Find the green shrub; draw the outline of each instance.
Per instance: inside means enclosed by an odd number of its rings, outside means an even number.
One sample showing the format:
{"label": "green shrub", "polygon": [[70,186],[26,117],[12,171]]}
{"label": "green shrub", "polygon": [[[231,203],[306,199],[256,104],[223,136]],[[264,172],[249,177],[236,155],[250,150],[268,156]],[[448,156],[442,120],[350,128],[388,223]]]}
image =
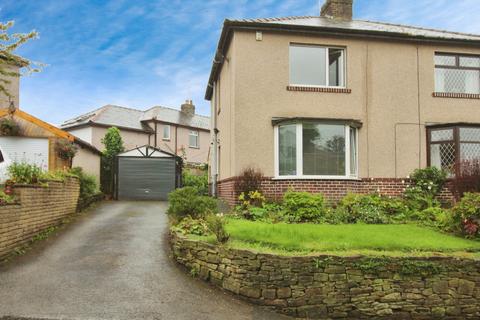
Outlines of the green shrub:
{"label": "green shrub", "polygon": [[0,191],[0,206],[3,205],[15,203],[15,198],[11,195],[6,195],[4,191]]}
{"label": "green shrub", "polygon": [[480,221],[480,193],[465,193],[464,196],[456,205],[452,210],[453,216],[454,228],[453,226],[454,231],[460,232],[467,236],[472,237],[479,237]]}
{"label": "green shrub", "polygon": [[226,223],[226,219],[222,216],[214,214],[209,214],[206,218],[206,222],[209,230],[214,234],[215,234],[216,238],[219,243],[225,243],[229,240],[230,236],[227,232],[225,227]]}
{"label": "green shrub", "polygon": [[440,225],[439,224],[439,220],[441,219],[443,220],[446,213],[446,210],[443,209],[439,207],[430,207],[421,211],[412,211],[409,216],[408,216],[410,220],[418,222],[425,225],[436,226]]}
{"label": "green shrub", "polygon": [[171,192],[168,197],[169,201],[169,207],[166,213],[180,220],[188,216],[195,218],[203,217],[207,213],[217,213],[218,209],[216,199],[206,196],[199,195],[198,190],[193,187],[184,187]]}
{"label": "green shrub", "polygon": [[204,195],[208,195],[209,191],[208,179],[208,175],[207,172],[206,172],[201,175],[196,175],[192,174],[189,170],[183,170],[182,175],[183,187],[193,187],[197,189],[199,194]]}
{"label": "green shrub", "polygon": [[192,217],[188,216],[187,217],[180,221],[173,229],[180,232],[184,234],[190,234],[194,235],[203,236],[208,235],[210,232],[207,224],[205,220],[203,219],[193,219]]}
{"label": "green shrub", "polygon": [[285,218],[287,222],[295,223],[302,222],[319,222],[323,220],[326,210],[324,203],[324,197],[320,194],[311,194],[307,192],[301,192],[287,191],[283,198],[283,203]]}
{"label": "green shrub", "polygon": [[80,188],[80,198],[82,199],[86,199],[99,193],[100,192],[96,177],[85,173],[82,168],[78,167],[77,167],[70,169],[70,173],[78,177],[79,178]]}
{"label": "green shrub", "polygon": [[447,173],[443,170],[439,169],[435,167],[428,167],[423,169],[417,169],[411,174],[410,178],[412,181],[413,185],[419,188],[426,194],[430,195],[435,196],[441,191],[446,181],[447,177]]}
{"label": "green shrub", "polygon": [[421,211],[433,207],[437,208],[441,206],[441,203],[436,199],[435,195],[425,191],[421,188],[416,186],[411,186],[406,189],[404,195],[405,203],[411,211]]}
{"label": "green shrub", "polygon": [[7,169],[10,179],[14,181],[14,183],[21,184],[36,184],[41,177],[42,179],[43,172],[41,168],[35,165],[24,163],[12,163]]}
{"label": "green shrub", "polygon": [[349,223],[383,224],[392,222],[394,220],[398,220],[398,217],[404,214],[406,210],[405,206],[400,199],[386,197],[375,194],[370,195],[358,194],[348,194],[340,202],[337,210],[343,210],[342,215],[344,216],[344,220]]}

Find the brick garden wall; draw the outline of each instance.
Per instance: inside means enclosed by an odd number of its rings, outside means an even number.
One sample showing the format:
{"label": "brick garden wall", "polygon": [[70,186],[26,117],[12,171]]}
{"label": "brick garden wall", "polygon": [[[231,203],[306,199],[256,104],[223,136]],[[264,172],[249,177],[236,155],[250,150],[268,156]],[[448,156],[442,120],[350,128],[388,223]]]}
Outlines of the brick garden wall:
{"label": "brick garden wall", "polygon": [[70,178],[63,182],[58,182],[52,181],[48,182],[48,187],[36,186],[14,186],[14,192],[19,203],[12,205],[0,206],[0,259],[7,257],[14,249],[26,243],[34,237],[35,235],[48,228],[60,224],[63,219],[68,216],[75,213],[79,196],[79,183],[77,178]]}
{"label": "brick garden wall", "polygon": [[480,319],[480,261],[449,258],[390,258],[386,260],[372,260],[372,258],[358,257],[345,258],[330,256],[285,257],[224,248],[198,241],[190,240],[173,233],[171,241],[174,258],[181,264],[204,280],[244,298],[256,304],[270,307],[280,312],[296,317],[315,319]]}
{"label": "brick garden wall", "polygon": [[[408,179],[385,178],[378,178],[355,180],[314,180],[308,179],[276,180],[269,178],[265,178],[261,184],[261,191],[269,200],[280,200],[285,192],[291,189],[298,191],[304,191],[312,193],[321,193],[332,203],[336,203],[349,193],[359,193],[363,194],[378,193],[389,196],[401,196],[410,182]],[[238,201],[239,194],[235,190],[235,178],[229,178],[218,183],[218,196],[230,205],[235,205]],[[439,198],[443,202],[449,202],[453,201],[454,197],[449,183],[447,183]]]}

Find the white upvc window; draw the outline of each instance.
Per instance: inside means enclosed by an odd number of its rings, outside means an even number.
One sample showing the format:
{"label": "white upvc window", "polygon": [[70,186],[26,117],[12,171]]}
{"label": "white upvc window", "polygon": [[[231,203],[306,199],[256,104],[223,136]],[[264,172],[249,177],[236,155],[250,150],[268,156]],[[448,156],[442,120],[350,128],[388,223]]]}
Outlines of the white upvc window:
{"label": "white upvc window", "polygon": [[199,132],[196,130],[190,130],[189,133],[189,147],[194,148],[199,148]]}
{"label": "white upvc window", "polygon": [[358,179],[358,129],[347,124],[323,122],[319,121],[302,121],[275,125],[275,177],[279,179]]}
{"label": "white upvc window", "polygon": [[171,126],[169,125],[164,125],[163,128],[163,140],[170,140],[171,128]]}
{"label": "white upvc window", "polygon": [[290,85],[297,86],[327,87],[342,88],[346,87],[345,49],[343,48],[316,46],[312,45],[294,44],[290,44],[290,55],[289,59],[290,65]]}

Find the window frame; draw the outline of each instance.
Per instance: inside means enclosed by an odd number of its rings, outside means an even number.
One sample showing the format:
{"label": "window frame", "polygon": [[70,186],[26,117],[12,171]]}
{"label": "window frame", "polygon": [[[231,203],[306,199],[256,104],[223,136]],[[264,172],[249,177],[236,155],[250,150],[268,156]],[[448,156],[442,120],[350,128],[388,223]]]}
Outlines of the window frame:
{"label": "window frame", "polygon": [[[461,144],[480,144],[480,141],[465,141],[461,139],[460,134],[460,130],[463,128],[471,128],[480,129],[480,124],[448,124],[444,125],[439,125],[427,127],[427,166],[431,167],[431,146],[437,144],[453,143],[455,150],[455,162],[454,166],[455,172],[451,173],[458,176],[460,168],[459,164],[461,163]],[[432,141],[431,136],[432,132],[437,131],[441,131],[444,130],[453,130],[453,136],[452,140]]]}
{"label": "window frame", "polygon": [[[435,71],[438,69],[461,70],[472,71],[479,71],[479,84],[480,82],[480,67],[469,67],[461,66],[460,61],[461,58],[476,58],[480,59],[480,55],[470,54],[456,53],[438,52],[434,52],[434,84],[435,88],[434,92],[444,93],[451,94],[471,94],[473,93],[456,92],[438,91],[436,90],[437,82]],[[438,56],[455,57],[455,66],[444,65],[440,65],[436,64],[435,59]],[[480,94],[480,90],[479,92],[472,94]]]}
{"label": "window frame", "polygon": [[[189,147],[192,148],[199,149],[199,131],[197,130],[189,130]],[[191,145],[190,140],[191,135],[196,137],[196,144],[195,146]]]}
{"label": "window frame", "polygon": [[[299,87],[318,88],[326,88],[347,89],[347,48],[340,46],[334,46],[314,44],[304,43],[297,43],[293,42],[289,44],[289,58],[288,62],[289,70],[289,86]],[[298,84],[291,81],[292,77],[291,68],[291,57],[292,59],[291,51],[291,47],[302,47],[321,48],[326,49],[325,60],[325,69],[326,83],[328,83],[324,86],[320,85]],[[332,86],[329,84],[330,80],[329,69],[329,50],[332,49],[343,50],[343,73],[342,71],[343,79],[343,86]]]}
{"label": "window frame", "polygon": [[[169,141],[171,140],[171,125],[164,125],[163,129],[162,140]],[[165,137],[165,129],[168,128],[168,137]]]}
{"label": "window frame", "polygon": [[[360,175],[359,171],[359,128],[342,122],[343,123],[324,121],[315,121],[316,124],[335,124],[344,126],[345,138],[345,175],[303,175],[303,123],[306,121],[289,121],[278,124],[274,126],[274,180],[312,179],[321,180],[358,180]],[[286,125],[292,125],[296,124],[296,175],[280,175],[279,142],[279,127]],[[356,173],[352,175],[351,171],[350,150],[351,150],[350,131],[352,129],[356,131],[356,137],[355,146],[356,154],[355,161]]]}

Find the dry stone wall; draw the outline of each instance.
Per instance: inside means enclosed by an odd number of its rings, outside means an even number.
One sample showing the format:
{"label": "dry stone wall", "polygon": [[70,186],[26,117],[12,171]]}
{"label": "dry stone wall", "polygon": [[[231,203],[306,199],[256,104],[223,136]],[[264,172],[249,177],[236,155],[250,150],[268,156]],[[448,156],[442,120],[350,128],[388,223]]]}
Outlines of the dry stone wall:
{"label": "dry stone wall", "polygon": [[324,319],[480,319],[480,262],[472,260],[462,260],[451,258],[380,258],[352,257],[346,258],[330,256],[285,257],[224,248],[199,241],[191,240],[175,233],[171,237],[173,256],[181,264],[187,267],[191,273],[215,285],[260,305],[268,306],[282,313],[301,318]]}
{"label": "dry stone wall", "polygon": [[60,224],[63,219],[75,213],[79,196],[79,181],[75,178],[68,178],[65,182],[49,181],[47,186],[18,185],[14,187],[14,191],[15,195],[18,200],[17,204],[0,206],[0,260],[8,256],[16,248],[28,242],[37,234],[53,226]]}

